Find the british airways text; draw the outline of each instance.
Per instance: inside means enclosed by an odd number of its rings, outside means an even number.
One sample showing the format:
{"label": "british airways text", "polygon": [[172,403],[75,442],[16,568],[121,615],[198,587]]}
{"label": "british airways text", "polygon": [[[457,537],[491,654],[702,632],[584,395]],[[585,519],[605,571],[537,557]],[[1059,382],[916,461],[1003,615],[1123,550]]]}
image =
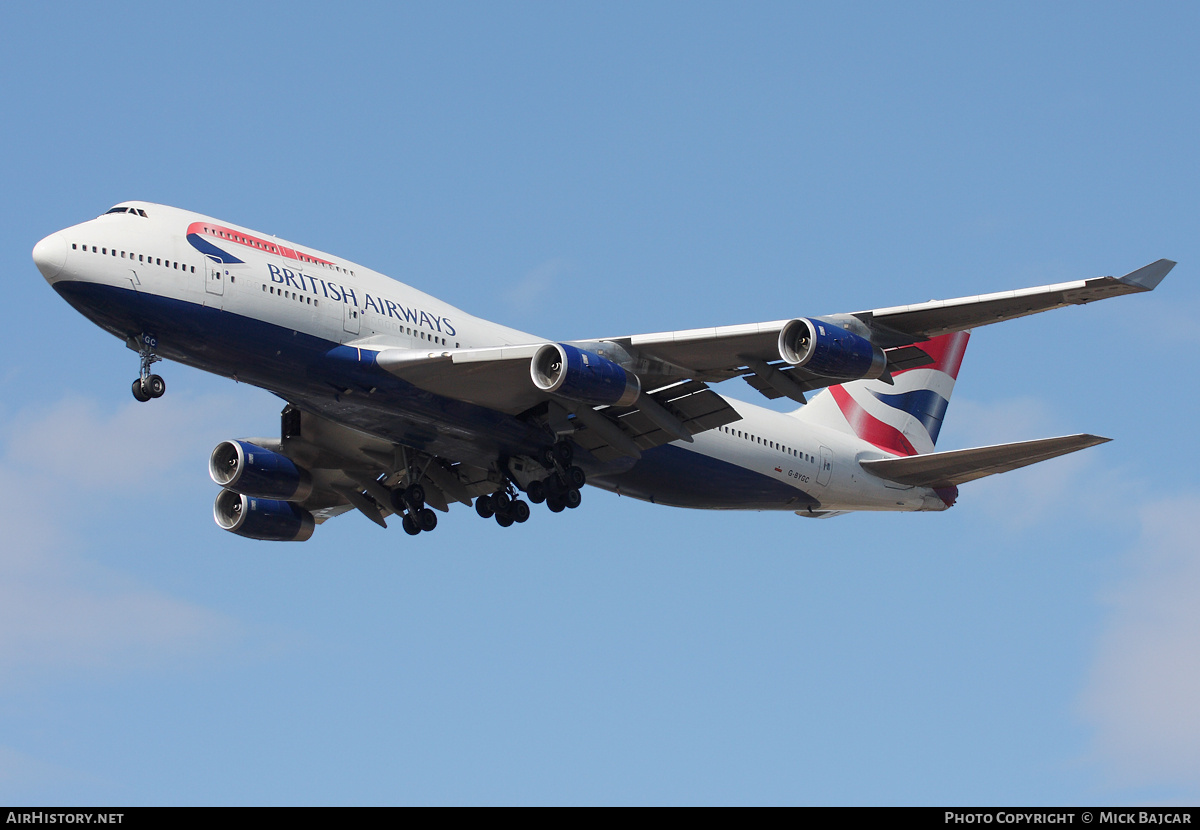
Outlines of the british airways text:
{"label": "british airways text", "polygon": [[364,310],[369,309],[381,315],[393,317],[397,320],[452,336],[457,333],[448,318],[430,314],[417,308],[406,307],[386,298],[374,297],[364,292],[363,304],[359,306],[354,289],[310,275],[294,272],[287,268],[281,268],[274,264],[268,264],[271,281],[335,301],[343,302]]}

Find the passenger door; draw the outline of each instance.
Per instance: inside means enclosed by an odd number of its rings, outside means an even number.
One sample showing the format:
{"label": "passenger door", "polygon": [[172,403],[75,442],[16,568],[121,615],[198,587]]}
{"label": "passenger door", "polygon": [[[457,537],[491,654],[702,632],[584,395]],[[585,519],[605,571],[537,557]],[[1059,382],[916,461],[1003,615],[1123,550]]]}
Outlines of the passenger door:
{"label": "passenger door", "polygon": [[204,260],[205,282],[205,305],[220,309],[222,305],[222,298],[224,294],[224,285],[228,277],[222,261],[210,255],[206,255]]}
{"label": "passenger door", "polygon": [[827,486],[831,478],[833,461],[833,455],[832,450],[824,446],[819,447],[820,457],[820,464],[817,476],[817,483],[822,486]]}

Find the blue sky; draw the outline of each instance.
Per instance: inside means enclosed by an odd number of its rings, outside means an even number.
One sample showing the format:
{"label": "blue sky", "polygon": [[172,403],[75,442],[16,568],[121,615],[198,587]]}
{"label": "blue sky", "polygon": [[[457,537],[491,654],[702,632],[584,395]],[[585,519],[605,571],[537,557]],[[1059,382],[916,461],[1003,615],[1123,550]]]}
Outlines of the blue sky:
{"label": "blue sky", "polygon": [[[1194,4],[427,4],[208,4],[0,6],[5,296],[0,445],[0,802],[56,804],[647,803],[950,804],[1195,802],[1200,796],[1200,575],[1194,358],[1199,342],[1196,10]],[[553,338],[579,338],[847,311],[1125,272],[1164,256],[1181,262],[1157,292],[981,329],[972,338],[939,448],[1087,431],[1116,439],[1084,453],[964,487],[958,506],[943,515],[859,515],[814,522],[785,514],[676,511],[588,490],[582,508],[504,531],[460,507],[416,540],[351,514],[325,525],[306,545],[253,544],[217,529],[206,455],[220,439],[274,432],[281,403],[266,393],[168,364],[166,398],[142,407],[128,395],[136,357],[57,298],[29,260],[36,240],[132,197],[189,208],[346,256],[487,317]],[[733,381],[719,391],[752,400],[752,390]]]}

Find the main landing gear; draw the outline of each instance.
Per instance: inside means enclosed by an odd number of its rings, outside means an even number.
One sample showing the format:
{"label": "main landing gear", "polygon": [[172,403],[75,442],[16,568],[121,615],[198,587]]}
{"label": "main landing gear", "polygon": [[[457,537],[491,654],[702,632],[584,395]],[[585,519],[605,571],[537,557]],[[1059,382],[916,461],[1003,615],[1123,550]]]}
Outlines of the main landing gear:
{"label": "main landing gear", "polygon": [[571,464],[573,457],[573,446],[567,441],[560,441],[550,447],[544,448],[539,455],[538,461],[552,473],[544,479],[531,482],[527,489],[531,502],[539,503],[544,501],[551,511],[557,513],[567,508],[574,509],[581,503],[581,489],[587,481],[582,469]]}
{"label": "main landing gear", "polygon": [[[538,462],[552,473],[543,479],[532,481],[524,488],[529,501],[535,504],[545,503],[551,512],[558,513],[568,508],[577,508],[581,502],[580,490],[587,481],[582,468],[570,464],[573,458],[573,448],[568,441],[560,441],[550,447],[546,447],[539,455]],[[508,527],[515,523],[522,523],[529,518],[530,509],[527,503],[517,498],[516,488],[510,480],[501,491],[477,498],[475,505],[478,515],[485,519],[493,517],[503,527]]]}
{"label": "main landing gear", "polygon": [[486,519],[494,516],[497,523],[502,527],[508,527],[515,523],[522,523],[529,519],[530,513],[529,504],[515,497],[513,485],[509,484],[505,488],[493,494],[481,496],[476,499],[475,506],[477,514],[481,517]]}
{"label": "main landing gear", "polygon": [[166,385],[164,380],[160,375],[150,373],[151,365],[163,359],[153,352],[157,344],[156,338],[143,334],[138,341],[138,349],[140,360],[140,369],[139,378],[132,382],[132,393],[134,398],[140,402],[146,402],[153,398],[159,398],[165,393]]}
{"label": "main landing gear", "polygon": [[433,510],[425,506],[425,490],[418,482],[403,488],[398,488],[392,491],[391,498],[391,507],[396,514],[403,514],[402,525],[404,531],[410,535],[416,535],[423,531],[431,531],[437,527],[437,515]]}

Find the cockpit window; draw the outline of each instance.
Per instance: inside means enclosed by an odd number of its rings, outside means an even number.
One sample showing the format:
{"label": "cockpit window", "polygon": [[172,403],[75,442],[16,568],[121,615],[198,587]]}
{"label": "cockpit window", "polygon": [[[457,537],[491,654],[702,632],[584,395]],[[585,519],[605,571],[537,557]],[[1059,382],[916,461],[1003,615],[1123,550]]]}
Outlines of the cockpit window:
{"label": "cockpit window", "polygon": [[142,209],[124,206],[117,206],[106,211],[105,215],[121,213],[127,213],[140,216],[148,219],[146,212]]}
{"label": "cockpit window", "polygon": [[114,207],[107,211],[106,214],[125,213],[129,211],[129,208],[121,206],[117,206],[119,207]]}

